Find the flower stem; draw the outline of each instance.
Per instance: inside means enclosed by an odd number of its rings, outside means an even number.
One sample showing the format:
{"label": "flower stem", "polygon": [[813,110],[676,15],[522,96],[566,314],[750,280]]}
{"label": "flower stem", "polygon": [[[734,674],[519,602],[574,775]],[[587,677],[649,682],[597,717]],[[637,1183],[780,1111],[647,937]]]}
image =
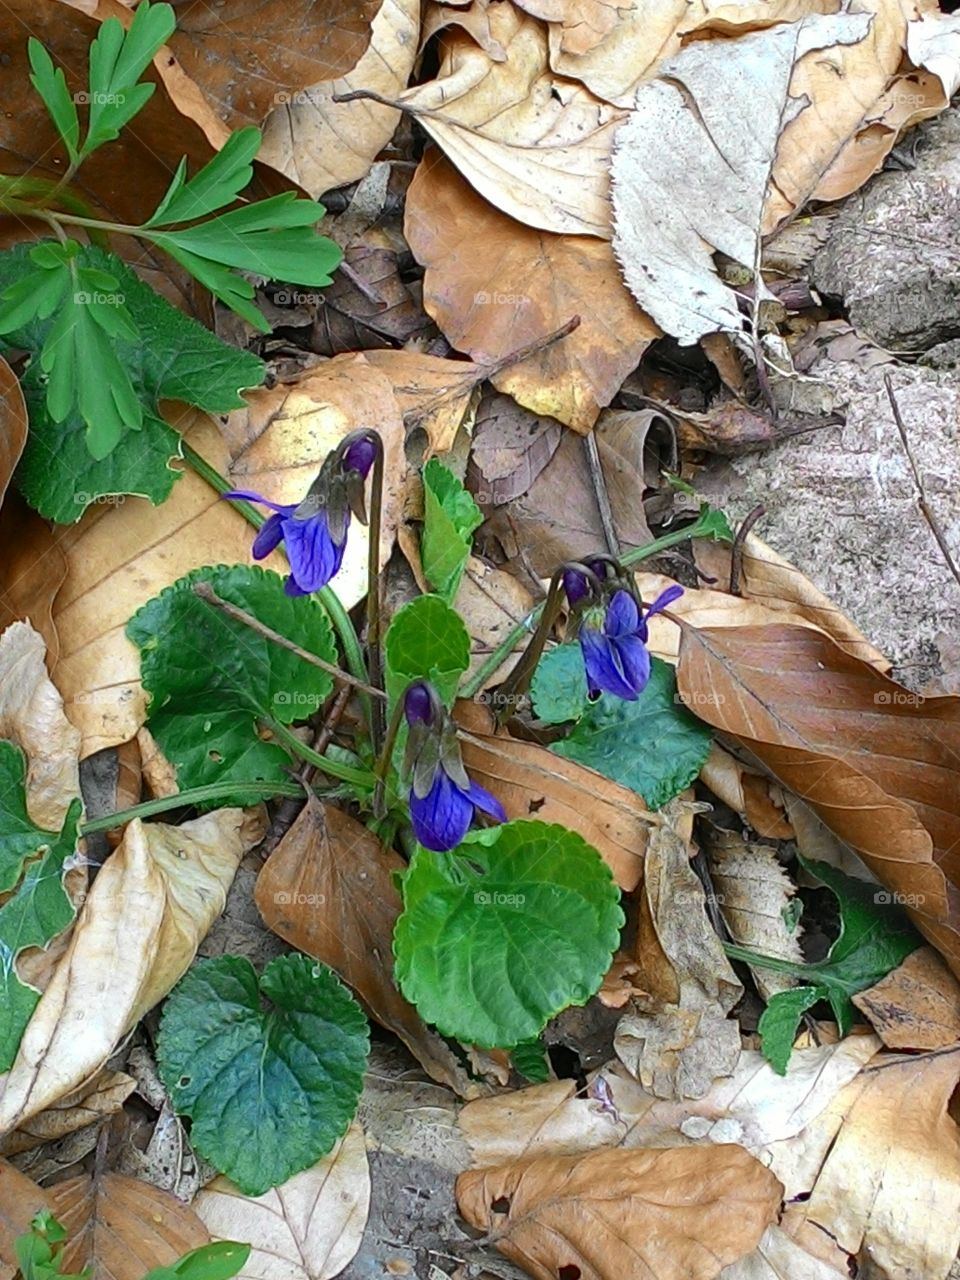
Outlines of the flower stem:
{"label": "flower stem", "polygon": [[[360,643],[348,613],[334,591],[327,585],[314,594],[327,613],[340,639],[347,668],[358,681],[365,685],[367,681],[367,671]],[[230,490],[231,485],[216,469],[184,440],[181,444],[182,456],[196,473],[221,495]],[[249,503],[240,500],[232,502],[235,507],[254,528],[259,529],[266,519]],[[368,698],[366,704],[368,722],[372,720],[372,711]]]}
{"label": "flower stem", "polygon": [[80,824],[79,833],[84,836],[114,828],[137,818],[142,818],[176,809],[243,794],[261,794],[264,799],[276,796],[303,797],[305,793],[304,788],[297,783],[281,781],[271,782],[256,781],[252,782],[212,783],[185,790],[170,796],[154,799]]}
{"label": "flower stem", "polygon": [[[546,601],[529,613],[496,648],[461,689],[458,696],[465,698],[473,698],[500,668],[526,633],[532,632],[542,616]],[[697,537],[709,527],[707,521],[710,513],[702,513],[692,525],[664,536],[642,547],[634,548],[620,556],[620,563],[626,567],[640,562],[686,541]]]}
{"label": "flower stem", "polygon": [[302,759],[312,764],[325,774],[357,786],[372,788],[375,781],[374,776],[366,769],[355,767],[318,752],[304,743],[287,727],[272,719],[267,719],[265,722],[275,737]]}
{"label": "flower stem", "polygon": [[[371,439],[375,439],[377,447],[372,475],[369,531],[366,652],[370,683],[378,690],[382,689],[383,681],[380,642],[380,590],[379,569],[384,470],[384,455],[382,439],[377,433],[371,433]],[[378,752],[382,741],[384,726],[383,706],[378,701],[373,704],[370,724],[374,755]]]}

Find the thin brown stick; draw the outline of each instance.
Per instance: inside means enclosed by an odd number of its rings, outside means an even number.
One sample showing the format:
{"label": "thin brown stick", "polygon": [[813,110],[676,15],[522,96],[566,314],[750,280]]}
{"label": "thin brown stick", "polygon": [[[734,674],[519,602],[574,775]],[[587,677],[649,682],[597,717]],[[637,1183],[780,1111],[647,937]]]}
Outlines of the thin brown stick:
{"label": "thin brown stick", "polygon": [[740,579],[742,571],[743,547],[747,536],[755,524],[765,513],[765,508],[761,503],[747,515],[741,524],[734,539],[731,558],[731,567],[729,593],[736,596],[740,595]]}
{"label": "thin brown stick", "polygon": [[905,453],[910,464],[918,494],[917,503],[940,549],[946,563],[955,580],[960,584],[960,572],[935,514],[927,501],[923,482],[909,445],[906,430],[893,389],[890,375],[885,375],[884,384]]}
{"label": "thin brown stick", "polygon": [[193,592],[205,603],[220,610],[249,629],[293,653],[304,661],[326,672],[340,683],[382,700],[386,699],[385,693],[358,679],[351,674],[307,651],[261,622],[252,615],[218,596],[209,583],[199,582],[194,585]]}
{"label": "thin brown stick", "polygon": [[608,551],[615,559],[620,553],[620,543],[617,533],[608,491],[599,455],[595,432],[591,430],[583,439],[588,467]]}

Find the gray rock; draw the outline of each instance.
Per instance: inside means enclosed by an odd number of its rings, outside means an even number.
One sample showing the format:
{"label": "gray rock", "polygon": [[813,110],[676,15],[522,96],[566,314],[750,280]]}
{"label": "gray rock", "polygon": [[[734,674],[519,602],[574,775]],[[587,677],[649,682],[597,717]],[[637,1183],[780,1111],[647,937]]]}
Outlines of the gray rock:
{"label": "gray rock", "polygon": [[954,107],[919,129],[915,170],[883,172],[846,202],[834,222],[828,241],[812,261],[811,282],[820,293],[843,298],[853,325],[882,346],[899,353],[918,352],[960,336],[960,132],[960,109]]}
{"label": "gray rock", "polygon": [[703,473],[697,488],[737,521],[761,502],[767,510],[755,532],[810,577],[895,664],[895,675],[912,688],[930,692],[948,688],[957,663],[944,638],[960,633],[960,590],[918,506],[915,482],[894,422],[882,379],[889,372],[924,489],[956,562],[960,562],[960,384],[955,373],[899,364],[864,369],[852,363],[837,364],[823,358],[811,371],[833,385],[838,407],[847,414],[847,424],[795,438],[763,454],[749,454]]}

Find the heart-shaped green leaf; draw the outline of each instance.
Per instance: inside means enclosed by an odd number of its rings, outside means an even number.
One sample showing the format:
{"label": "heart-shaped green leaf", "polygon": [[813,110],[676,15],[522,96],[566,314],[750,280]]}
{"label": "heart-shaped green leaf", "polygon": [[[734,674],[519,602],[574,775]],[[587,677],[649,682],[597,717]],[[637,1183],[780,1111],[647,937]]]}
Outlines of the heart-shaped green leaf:
{"label": "heart-shaped green leaf", "polygon": [[[127,625],[127,635],[141,650],[141,680],[151,695],[149,726],[166,757],[176,766],[180,789],[233,781],[278,781],[284,779],[291,759],[279,744],[264,739],[262,726],[272,720],[282,725],[309,718],[332,692],[332,677],[201,600],[192,589],[197,582],[208,582],[217,594],[329,663],[337,661],[331,626],[322,607],[311,597],[289,597],[279,576],[254,566],[221,566],[194,570],[142,606]],[[256,801],[239,793],[235,803]]]}
{"label": "heart-shaped green leaf", "polygon": [[197,963],[176,987],[165,1006],[158,1042],[157,1063],[177,1111],[192,1117],[191,1141],[198,1151],[250,1196],[260,1195],[323,1158],[345,1132],[356,1111],[369,1047],[368,1024],[357,1003],[329,968],[305,956],[292,953],[273,960],[259,978],[247,958],[226,955]]}
{"label": "heart-shaped green leaf", "polygon": [[386,688],[391,701],[395,700],[411,680],[422,678],[432,682],[447,703],[454,698],[460,678],[470,663],[470,639],[465,626],[459,615],[437,595],[425,595],[413,600],[398,611],[388,629],[385,640]]}
{"label": "heart-shaped green leaf", "polygon": [[402,882],[404,909],[395,929],[396,972],[400,988],[425,1019],[449,1036],[484,1047],[513,1046],[537,1037],[548,1020],[568,1006],[584,1004],[598,989],[617,945],[623,917],[611,872],[595,849],[575,833],[560,826],[536,821],[516,821],[468,836],[454,853],[438,854],[419,847]]}

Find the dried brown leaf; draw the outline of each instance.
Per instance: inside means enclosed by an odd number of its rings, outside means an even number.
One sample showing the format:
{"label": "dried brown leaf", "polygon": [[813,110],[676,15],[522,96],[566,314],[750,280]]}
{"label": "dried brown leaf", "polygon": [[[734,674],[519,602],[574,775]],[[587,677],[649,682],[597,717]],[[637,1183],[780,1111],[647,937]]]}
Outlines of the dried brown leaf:
{"label": "dried brown leaf", "polygon": [[26,406],[19,382],[6,360],[0,357],[0,504],[3,498],[26,442],[28,425]]}
{"label": "dried brown leaf", "polygon": [[469,1170],[457,1179],[457,1197],[461,1212],[473,1226],[488,1233],[499,1251],[538,1280],[580,1275],[586,1280],[619,1280],[646,1272],[663,1280],[710,1280],[727,1264],[751,1251],[778,1213],[783,1188],[774,1176],[741,1147],[729,1145],[702,1149],[599,1151],[580,1157],[539,1157],[485,1170]]}
{"label": "dried brown leaf", "polygon": [[723,630],[684,627],[677,675],[679,693],[708,723],[748,748],[782,783],[804,799],[831,829],[858,852],[873,874],[906,904],[915,923],[955,970],[960,969],[960,893],[954,886],[960,876],[960,814],[951,798],[959,794],[957,774],[960,763],[960,700],[948,697],[924,699],[893,683],[813,629],[777,625]]}
{"label": "dried brown leaf", "polygon": [[135,1080],[121,1072],[107,1070],[99,1074],[94,1080],[60,1099],[55,1105],[36,1115],[0,1140],[0,1155],[9,1156],[32,1150],[43,1144],[53,1143],[88,1126],[96,1125],[117,1112],[137,1086]]}
{"label": "dried brown leaf", "polygon": [[169,44],[187,75],[202,91],[205,99],[232,130],[249,124],[259,125],[271,110],[305,87],[336,78],[356,66],[371,40],[371,23],[380,6],[379,0],[329,0],[320,8],[310,0],[231,0],[230,5],[212,7],[203,0],[191,0],[177,9],[177,29]]}
{"label": "dried brown leaf", "polygon": [[642,879],[644,854],[650,829],[660,820],[648,811],[637,794],[572,761],[565,760],[538,745],[513,739],[504,733],[494,735],[492,714],[482,704],[460,701],[456,708],[457,721],[467,734],[461,741],[464,762],[472,778],[493,792],[503,804],[509,819],[531,818],[561,824],[578,833],[600,852],[621,888],[630,892]]}
{"label": "dried brown leaf", "polygon": [[16,1238],[30,1229],[30,1224],[35,1214],[42,1210],[51,1211],[50,1195],[5,1160],[0,1159],[0,1280],[11,1280],[19,1267],[14,1247]]}
{"label": "dried brown leaf", "polygon": [[866,1016],[886,1046],[897,1050],[934,1050],[952,1047],[960,1042],[960,984],[934,950],[923,946],[912,953],[901,964],[872,987],[852,997],[853,1002]]}
{"label": "dried brown leaf", "polygon": [[0,564],[0,632],[16,620],[29,621],[44,638],[50,668],[55,667],[59,654],[59,637],[52,620],[54,600],[67,572],[66,560],[50,524],[29,508],[17,491],[9,491],[0,508],[0,544],[5,548]]}
{"label": "dried brown leaf", "polygon": [[424,305],[453,346],[482,363],[491,363],[557,330],[574,316],[580,316],[580,328],[537,354],[492,376],[493,384],[538,415],[553,417],[585,433],[659,332],[635,303],[622,281],[609,244],[579,235],[563,235],[520,225],[475,193],[442,155],[430,151],[419,166],[406,198],[405,233],[417,259],[425,266]]}

